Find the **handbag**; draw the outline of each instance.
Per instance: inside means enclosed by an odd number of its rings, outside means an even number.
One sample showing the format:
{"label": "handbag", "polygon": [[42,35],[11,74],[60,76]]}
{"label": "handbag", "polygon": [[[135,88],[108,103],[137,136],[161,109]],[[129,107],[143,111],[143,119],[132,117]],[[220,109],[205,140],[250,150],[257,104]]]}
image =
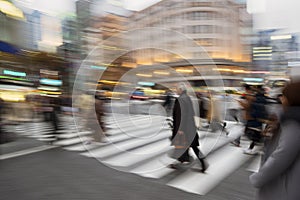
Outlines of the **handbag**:
{"label": "handbag", "polygon": [[176,135],[173,140],[173,142],[175,149],[183,149],[187,148],[187,143],[186,136],[183,131],[178,131]]}
{"label": "handbag", "polygon": [[169,152],[169,156],[174,159],[178,159],[181,158],[186,151],[188,147],[188,142],[186,136],[183,131],[178,131],[174,138],[173,137],[172,144],[175,148],[173,149]]}

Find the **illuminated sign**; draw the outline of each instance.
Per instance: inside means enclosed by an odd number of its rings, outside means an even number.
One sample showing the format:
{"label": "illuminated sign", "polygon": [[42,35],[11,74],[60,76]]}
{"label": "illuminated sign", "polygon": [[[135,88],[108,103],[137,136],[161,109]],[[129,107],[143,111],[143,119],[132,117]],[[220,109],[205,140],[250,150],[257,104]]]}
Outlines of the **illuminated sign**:
{"label": "illuminated sign", "polygon": [[2,72],[6,75],[8,75],[20,77],[26,77],[26,73],[24,72],[18,72],[9,70],[5,70]]}
{"label": "illuminated sign", "polygon": [[43,84],[47,85],[60,86],[62,85],[62,81],[60,80],[48,79],[44,78],[40,80],[40,83]]}
{"label": "illuminated sign", "polygon": [[0,0],[0,11],[5,14],[11,17],[22,19],[25,19],[23,12],[13,4],[10,2],[2,0]]}
{"label": "illuminated sign", "polygon": [[107,69],[107,67],[99,66],[90,66],[92,69],[105,70]]}
{"label": "illuminated sign", "polygon": [[138,82],[138,85],[149,86],[153,86],[156,84],[152,82]]}
{"label": "illuminated sign", "polygon": [[243,80],[246,82],[261,82],[264,80],[261,78],[244,78]]}

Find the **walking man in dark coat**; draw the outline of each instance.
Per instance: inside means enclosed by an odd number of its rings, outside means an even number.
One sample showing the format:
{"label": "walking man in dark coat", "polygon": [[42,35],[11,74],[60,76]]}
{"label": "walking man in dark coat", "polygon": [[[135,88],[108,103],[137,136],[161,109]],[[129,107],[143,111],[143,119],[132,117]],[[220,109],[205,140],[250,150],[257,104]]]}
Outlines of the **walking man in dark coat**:
{"label": "walking man in dark coat", "polygon": [[178,143],[178,136],[183,134],[185,139],[184,144],[181,144],[181,146],[186,146],[180,150],[180,154],[177,160],[182,163],[185,162],[189,162],[189,148],[191,147],[199,160],[202,166],[202,173],[207,169],[208,165],[204,159],[206,157],[202,153],[198,148],[199,144],[199,136],[198,136],[194,119],[195,114],[192,103],[191,98],[187,95],[187,91],[185,83],[179,83],[177,87],[177,92],[180,96],[176,100],[174,105],[173,114],[173,124],[172,141],[172,145],[174,145],[176,151],[176,146]]}

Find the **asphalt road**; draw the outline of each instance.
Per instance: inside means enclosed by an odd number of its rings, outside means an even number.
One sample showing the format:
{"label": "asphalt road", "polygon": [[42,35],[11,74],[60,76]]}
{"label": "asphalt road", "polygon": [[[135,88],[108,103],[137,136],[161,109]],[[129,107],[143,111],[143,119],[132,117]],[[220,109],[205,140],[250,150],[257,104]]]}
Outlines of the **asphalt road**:
{"label": "asphalt road", "polygon": [[203,196],[187,193],[168,186],[163,183],[153,179],[149,179],[132,174],[117,171],[105,166],[94,159],[81,156],[77,153],[65,151],[60,148],[53,149],[9,159],[4,160],[0,160],[1,164],[0,189],[1,199],[8,200],[12,199],[33,200],[42,200],[79,199],[132,200],[135,199],[151,200],[155,199],[164,200],[184,199],[223,200],[247,200],[253,199],[255,192],[248,180],[250,173],[242,167],[226,179],[207,195]]}

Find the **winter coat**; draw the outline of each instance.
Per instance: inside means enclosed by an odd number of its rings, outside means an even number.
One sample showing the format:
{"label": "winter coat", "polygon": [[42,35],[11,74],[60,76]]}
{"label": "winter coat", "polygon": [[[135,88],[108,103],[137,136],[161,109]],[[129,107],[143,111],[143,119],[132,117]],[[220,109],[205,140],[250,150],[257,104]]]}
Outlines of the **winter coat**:
{"label": "winter coat", "polygon": [[178,131],[182,131],[185,134],[188,146],[199,146],[199,138],[196,129],[196,127],[194,119],[195,114],[192,102],[190,97],[184,91],[175,101],[173,112],[173,122],[172,141],[172,145],[174,145],[174,140],[173,140],[178,132]]}
{"label": "winter coat", "polygon": [[259,188],[257,196],[257,200],[300,200],[300,192],[299,188],[300,184],[300,132],[299,134],[300,126],[300,107],[291,107],[287,109],[281,119],[281,130],[278,141],[276,143],[275,148],[272,144],[270,148],[267,156],[268,156],[263,164],[257,173],[252,174],[250,177],[250,181],[255,187]]}

